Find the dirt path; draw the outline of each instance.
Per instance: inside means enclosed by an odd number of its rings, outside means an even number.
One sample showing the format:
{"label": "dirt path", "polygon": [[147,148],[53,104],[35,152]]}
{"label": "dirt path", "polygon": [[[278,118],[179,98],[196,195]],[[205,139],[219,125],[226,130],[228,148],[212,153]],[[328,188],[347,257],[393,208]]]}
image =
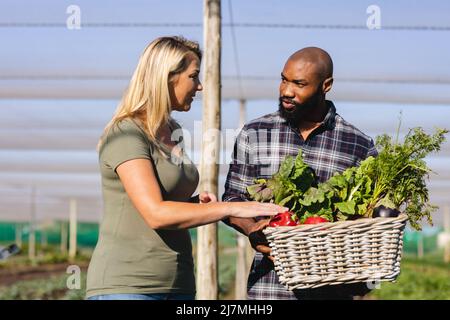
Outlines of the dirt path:
{"label": "dirt path", "polygon": [[[18,281],[39,279],[46,278],[50,277],[54,275],[60,275],[66,272],[68,266],[73,265],[70,263],[60,263],[56,264],[50,264],[42,265],[34,267],[22,267],[19,269],[10,269],[0,270],[0,286],[8,286]],[[88,263],[82,262],[84,263],[77,263],[77,264],[83,272],[87,270]]]}

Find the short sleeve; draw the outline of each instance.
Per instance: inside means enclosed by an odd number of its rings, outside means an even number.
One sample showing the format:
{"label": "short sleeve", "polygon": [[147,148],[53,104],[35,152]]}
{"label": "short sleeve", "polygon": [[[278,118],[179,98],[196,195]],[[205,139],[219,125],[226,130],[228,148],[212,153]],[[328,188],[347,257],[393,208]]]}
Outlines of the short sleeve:
{"label": "short sleeve", "polygon": [[106,136],[102,145],[99,151],[99,155],[100,161],[110,168],[115,171],[119,165],[129,160],[136,159],[151,159],[151,155],[152,147],[148,139],[142,129],[140,129],[132,120],[124,120],[110,129]]}

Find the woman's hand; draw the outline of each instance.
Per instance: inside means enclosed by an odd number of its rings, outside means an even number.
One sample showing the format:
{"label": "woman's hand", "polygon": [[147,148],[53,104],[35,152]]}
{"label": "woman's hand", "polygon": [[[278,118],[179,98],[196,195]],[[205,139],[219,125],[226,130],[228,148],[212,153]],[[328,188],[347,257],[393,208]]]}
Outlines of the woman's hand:
{"label": "woman's hand", "polygon": [[271,203],[262,203],[254,201],[247,202],[228,202],[230,209],[230,216],[241,218],[249,218],[261,216],[272,216],[278,213],[281,213],[289,210],[288,208],[284,207]]}
{"label": "woman's hand", "polygon": [[199,197],[200,203],[206,203],[213,202],[217,202],[217,198],[214,194],[207,191],[200,193]]}

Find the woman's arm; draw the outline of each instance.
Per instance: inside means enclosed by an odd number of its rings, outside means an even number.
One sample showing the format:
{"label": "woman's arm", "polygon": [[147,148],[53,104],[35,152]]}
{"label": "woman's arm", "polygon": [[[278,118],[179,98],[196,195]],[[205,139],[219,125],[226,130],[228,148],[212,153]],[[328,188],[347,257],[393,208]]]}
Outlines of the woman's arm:
{"label": "woman's arm", "polygon": [[154,229],[183,229],[190,228],[218,221],[231,216],[240,217],[270,216],[288,209],[273,204],[253,202],[214,202],[199,204],[185,202],[165,201],[162,198],[161,191],[154,173],[152,163],[146,159],[134,159],[125,162],[119,165],[116,170],[127,193],[133,204],[149,226]]}

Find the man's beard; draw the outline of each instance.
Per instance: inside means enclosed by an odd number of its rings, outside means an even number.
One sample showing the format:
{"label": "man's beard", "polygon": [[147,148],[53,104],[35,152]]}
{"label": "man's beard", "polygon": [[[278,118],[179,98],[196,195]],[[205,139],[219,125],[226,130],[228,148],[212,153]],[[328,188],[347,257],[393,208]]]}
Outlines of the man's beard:
{"label": "man's beard", "polygon": [[[319,98],[319,95],[315,95],[307,101],[303,103],[298,103],[291,99],[283,97],[279,97],[279,112],[280,116],[286,120],[291,127],[297,127],[301,119],[303,118],[317,106]],[[282,104],[283,100],[293,104],[295,106],[290,110],[285,109]]]}

